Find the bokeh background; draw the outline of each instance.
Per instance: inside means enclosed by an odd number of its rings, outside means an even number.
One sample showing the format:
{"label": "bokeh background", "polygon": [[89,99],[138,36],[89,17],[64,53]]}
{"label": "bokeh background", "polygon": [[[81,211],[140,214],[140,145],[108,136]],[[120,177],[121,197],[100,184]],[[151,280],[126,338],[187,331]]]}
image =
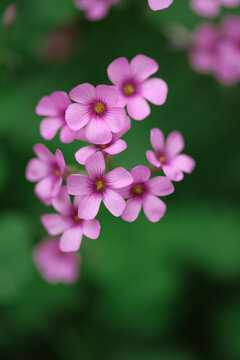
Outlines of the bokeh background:
{"label": "bokeh background", "polygon": [[[186,51],[177,51],[170,43],[166,32],[172,24],[181,24],[190,31],[204,19],[191,12],[188,0],[176,0],[168,10],[157,12],[151,11],[144,0],[124,0],[112,8],[108,18],[95,23],[87,22],[70,0],[18,0],[17,5],[17,20],[11,31],[0,30],[0,183],[1,201],[0,226],[0,359],[45,359],[164,360],[240,360],[240,265],[239,174],[240,86],[222,87],[210,76],[197,75],[190,67]],[[70,91],[74,86],[84,82],[109,84],[106,72],[108,64],[117,57],[124,56],[130,59],[140,53],[153,57],[159,64],[158,76],[166,80],[169,86],[169,98],[163,107],[152,106],[152,114],[143,122],[132,122],[132,129],[126,136],[128,149],[114,158],[116,164],[130,169],[139,164],[147,164],[145,151],[150,148],[150,128],[159,127],[167,134],[173,130],[180,130],[186,141],[185,151],[197,160],[196,170],[176,186],[175,194],[165,199],[169,210],[158,224],[149,223],[143,214],[132,224],[127,224],[108,213],[102,213],[99,219],[103,228],[97,241],[84,239],[80,251],[82,259],[80,280],[74,285],[50,285],[41,278],[32,262],[32,248],[47,235],[38,219],[40,215],[50,211],[33,195],[33,185],[25,180],[26,163],[33,156],[32,147],[37,142],[44,142],[39,135],[40,118],[35,115],[35,106],[40,98],[56,90]],[[58,136],[46,145],[53,151],[59,146],[68,162],[74,164],[74,153],[83,144],[79,141],[69,145],[60,144]],[[0,17],[10,1],[0,0]],[[240,8],[221,12],[240,14]]]}

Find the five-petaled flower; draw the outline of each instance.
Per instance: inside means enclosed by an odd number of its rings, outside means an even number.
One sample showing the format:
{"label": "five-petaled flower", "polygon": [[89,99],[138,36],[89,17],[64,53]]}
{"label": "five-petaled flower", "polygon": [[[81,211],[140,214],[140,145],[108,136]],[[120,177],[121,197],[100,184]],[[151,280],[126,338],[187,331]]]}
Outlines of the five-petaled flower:
{"label": "five-petaled flower", "polygon": [[160,10],[166,9],[167,8],[172,4],[174,0],[148,0],[149,5],[151,9],[155,11]]}
{"label": "five-petaled flower", "polygon": [[158,71],[158,65],[156,61],[144,55],[138,55],[132,59],[130,64],[126,58],[122,57],[115,60],[109,65],[107,72],[108,72],[108,76],[111,81],[119,91],[120,96],[119,101],[119,106],[127,106],[128,113],[134,120],[144,120],[150,113],[150,107],[147,100],[156,105],[163,105],[165,102],[167,97],[168,89],[166,82],[159,78],[153,78],[147,79],[153,74]]}
{"label": "five-petaled flower", "polygon": [[152,222],[156,222],[160,220],[164,215],[166,211],[166,206],[164,202],[156,196],[165,196],[170,194],[174,192],[174,187],[170,180],[163,176],[158,176],[153,178],[149,180],[151,173],[148,167],[143,165],[139,165],[131,170],[131,174],[133,177],[133,183],[126,187],[119,190],[119,193],[125,198],[129,198],[126,203],[125,209],[122,215],[123,220],[128,222],[132,222],[136,220],[140,212],[142,206],[143,206],[143,210],[147,218]]}
{"label": "five-petaled flower", "polygon": [[66,168],[64,158],[62,153],[58,148],[54,156],[43,144],[36,144],[33,149],[34,152],[38,157],[30,160],[27,166],[26,173],[26,179],[32,182],[37,182],[35,189],[35,193],[46,205],[50,205],[53,198],[57,196],[61,188],[63,178],[66,172]]}
{"label": "five-petaled flower", "polygon": [[147,150],[146,154],[149,161],[154,167],[158,168],[162,168],[163,171],[168,178],[174,181],[181,181],[184,176],[183,172],[190,173],[192,172],[195,166],[195,162],[194,159],[187,155],[179,153],[184,149],[184,140],[182,136],[179,132],[175,131],[169,134],[166,141],[166,144],[164,144],[164,136],[161,130],[157,129],[151,129],[151,144],[155,151],[155,153],[151,150]]}
{"label": "five-petaled flower", "polygon": [[42,223],[50,235],[54,236],[62,234],[60,238],[60,250],[66,252],[72,252],[77,251],[80,247],[83,235],[91,239],[98,239],[100,232],[100,222],[96,219],[88,220],[80,219],[78,216],[78,206],[80,205],[82,198],[81,196],[76,196],[72,205],[70,197],[67,191],[66,187],[62,187],[62,188],[58,196],[52,200],[52,204],[55,210],[58,211],[58,214],[46,214],[41,217]]}
{"label": "five-petaled flower", "polygon": [[44,279],[50,283],[65,283],[70,284],[76,282],[79,276],[79,267],[80,257],[78,253],[70,253],[62,252],[59,247],[59,238],[46,238],[40,243],[35,247],[33,254],[34,261],[40,273]]}
{"label": "five-petaled flower", "polygon": [[91,85],[86,83],[78,86],[71,90],[70,95],[71,99],[77,102],[69,106],[66,112],[66,120],[69,127],[75,131],[82,129],[84,126],[86,139],[93,144],[108,144],[112,139],[112,133],[118,133],[124,127],[126,119],[126,111],[118,105],[119,96],[118,91],[111,86],[100,85],[95,88]]}
{"label": "five-petaled flower", "polygon": [[86,170],[89,176],[85,175],[77,174],[70,175],[67,179],[67,189],[70,195],[83,196],[83,200],[79,203],[78,212],[78,217],[82,219],[91,219],[95,218],[99,210],[100,205],[102,201],[106,207],[114,216],[118,217],[122,215],[126,204],[123,198],[116,190],[131,184],[133,180],[132,176],[128,171],[121,167],[115,169],[105,174],[105,163],[103,154],[101,152],[97,152],[88,158],[85,164]]}

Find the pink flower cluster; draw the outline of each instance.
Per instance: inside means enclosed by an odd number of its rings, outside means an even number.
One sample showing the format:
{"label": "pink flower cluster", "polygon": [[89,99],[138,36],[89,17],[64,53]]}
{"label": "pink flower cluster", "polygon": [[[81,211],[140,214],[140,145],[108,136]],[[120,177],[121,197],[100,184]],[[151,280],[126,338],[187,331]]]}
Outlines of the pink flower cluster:
{"label": "pink flower cluster", "polygon": [[195,31],[192,38],[192,44],[190,54],[190,62],[193,68],[202,73],[213,74],[219,82],[225,85],[231,85],[240,81],[240,16],[228,16],[223,18],[219,26],[216,26],[212,24],[200,24]]}
{"label": "pink flower cluster", "polygon": [[[126,58],[118,58],[108,66],[108,75],[113,84],[112,86],[102,85],[95,87],[90,84],[81,84],[71,90],[69,96],[63,92],[56,92],[41,99],[36,109],[37,114],[45,116],[41,123],[40,132],[44,139],[51,140],[60,128],[60,142],[67,143],[74,140],[88,141],[90,145],[81,147],[75,154],[76,161],[85,167],[66,166],[62,152],[58,148],[54,156],[43,144],[36,144],[33,149],[36,155],[27,165],[26,176],[29,181],[36,182],[35,193],[45,205],[52,206],[55,212],[42,215],[41,221],[48,234],[55,238],[49,238],[37,247],[34,253],[35,262],[43,277],[51,282],[75,282],[78,273],[76,269],[79,259],[74,253],[79,250],[83,236],[96,240],[100,234],[100,224],[97,218],[101,203],[114,217],[121,217],[124,221],[131,222],[136,220],[142,207],[147,218],[152,222],[158,222],[166,213],[166,205],[159,197],[170,195],[175,190],[172,181],[182,181],[184,172],[189,173],[194,169],[195,163],[191,157],[180,153],[184,147],[184,140],[179,132],[170,133],[164,145],[164,136],[159,129],[151,129],[151,142],[155,152],[148,150],[146,154],[149,161],[151,170],[146,165],[138,165],[129,172],[123,167],[114,168],[110,166],[112,157],[127,148],[127,143],[121,138],[131,127],[130,117],[137,120],[142,120],[150,114],[149,102],[158,105],[164,104],[167,96],[167,85],[161,78],[148,78],[158,70],[158,65],[154,60],[139,54],[129,63]],[[151,177],[155,172],[163,170],[164,175]],[[127,117],[125,107],[129,113]]]}
{"label": "pink flower cluster", "polygon": [[213,17],[217,16],[220,12],[221,7],[223,6],[231,8],[235,7],[239,5],[240,5],[240,0],[191,0],[191,6],[194,11],[199,14],[206,17]]}

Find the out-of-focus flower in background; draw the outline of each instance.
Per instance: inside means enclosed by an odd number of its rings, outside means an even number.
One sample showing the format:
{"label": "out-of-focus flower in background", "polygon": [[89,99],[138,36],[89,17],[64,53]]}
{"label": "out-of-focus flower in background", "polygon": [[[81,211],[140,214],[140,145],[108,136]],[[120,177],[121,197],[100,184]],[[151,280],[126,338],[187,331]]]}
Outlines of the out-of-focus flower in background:
{"label": "out-of-focus flower in background", "polygon": [[59,247],[59,238],[46,238],[40,243],[35,247],[33,254],[33,258],[37,268],[42,276],[47,282],[52,283],[66,283],[70,284],[76,282],[79,276],[79,267],[80,257],[78,253],[70,253],[62,252]]}
{"label": "out-of-focus flower in background", "polygon": [[229,7],[231,8],[240,5],[240,0],[191,0],[191,6],[194,11],[199,14],[206,17],[213,17],[217,16],[220,12],[222,6]]}
{"label": "out-of-focus flower in background", "polygon": [[12,28],[15,24],[17,16],[17,7],[15,3],[11,3],[11,4],[6,7],[8,8],[6,8],[2,18],[2,24],[3,28],[7,30]]}
{"label": "out-of-focus flower in background", "polygon": [[172,4],[174,0],[148,0],[149,5],[151,9],[155,11],[160,10],[166,9],[167,8]]}
{"label": "out-of-focus flower in background", "polygon": [[75,0],[76,7],[81,10],[85,11],[85,16],[88,20],[93,21],[101,20],[103,18],[108,14],[110,6],[119,2],[119,0]]}

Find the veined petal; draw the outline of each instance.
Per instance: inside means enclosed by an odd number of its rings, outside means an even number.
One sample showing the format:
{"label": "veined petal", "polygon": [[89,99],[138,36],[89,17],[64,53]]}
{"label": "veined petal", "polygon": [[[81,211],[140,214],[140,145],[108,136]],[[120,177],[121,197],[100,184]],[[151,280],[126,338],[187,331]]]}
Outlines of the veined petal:
{"label": "veined petal", "polygon": [[121,216],[125,208],[126,204],[124,200],[116,191],[110,189],[106,189],[103,195],[103,200],[104,204],[109,211],[115,216],[117,217]]}
{"label": "veined petal", "polygon": [[107,186],[108,186],[113,189],[117,189],[122,188],[129,185],[133,182],[133,177],[128,171],[121,167],[120,167],[111,171],[104,176],[104,180],[106,181]]}
{"label": "veined petal", "polygon": [[166,211],[166,206],[164,202],[160,199],[153,195],[148,194],[143,197],[143,209],[146,216],[151,222],[158,222],[164,215]]}
{"label": "veined petal", "polygon": [[64,231],[64,232],[60,239],[60,250],[64,252],[71,252],[78,251],[80,247],[82,238],[82,231],[81,226],[74,226],[70,228]]}
{"label": "veined petal", "polygon": [[87,173],[88,173],[90,178],[93,179],[98,179],[102,177],[104,175],[106,167],[104,158],[102,153],[101,152],[97,152],[89,157],[86,161],[85,165]]}
{"label": "veined petal", "polygon": [[132,182],[137,183],[143,183],[149,180],[150,176],[151,176],[151,172],[149,168],[143,165],[141,165],[134,167],[131,171],[131,176],[132,174],[134,181]]}
{"label": "veined petal", "polygon": [[143,81],[153,74],[158,71],[158,65],[156,61],[144,55],[140,54],[133,58],[131,62],[130,63],[130,71],[132,76],[136,77],[139,81]]}
{"label": "veined petal", "polygon": [[71,174],[67,179],[67,190],[69,194],[74,195],[84,195],[88,194],[91,190],[91,182],[88,176],[87,175],[79,174]]}
{"label": "veined petal", "polygon": [[127,222],[132,222],[136,220],[139,215],[140,211],[141,211],[142,201],[141,197],[133,197],[128,200],[127,200],[125,209],[122,215],[122,219],[126,221]]}
{"label": "veined petal", "polygon": [[66,186],[62,186],[58,195],[58,196],[53,199],[52,200],[52,205],[56,211],[63,215],[67,216],[71,216],[73,212],[73,208],[71,202],[69,194],[68,194]]}
{"label": "veined petal", "polygon": [[112,62],[109,66],[107,70],[108,76],[110,80],[113,84],[118,85],[122,84],[123,81],[129,77],[130,73],[130,67],[127,59],[123,57],[120,57]]}
{"label": "veined petal", "polygon": [[97,100],[98,98],[100,102],[106,103],[109,107],[113,107],[117,106],[118,101],[119,97],[119,92],[115,87],[106,85],[98,85],[96,89],[97,96]]}
{"label": "veined petal", "polygon": [[69,94],[71,99],[79,103],[84,104],[91,102],[92,100],[96,98],[96,91],[95,87],[88,83],[84,83],[84,84],[79,85],[72,89]]}
{"label": "veined petal", "polygon": [[98,194],[89,194],[91,195],[86,195],[79,204],[78,213],[79,218],[84,219],[94,219],[98,213],[100,205],[102,200],[102,196]]}
{"label": "veined petal", "polygon": [[140,121],[146,118],[150,113],[151,112],[150,107],[146,100],[142,97],[138,95],[129,100],[127,106],[128,114],[134,119]]}
{"label": "veined petal", "polygon": [[67,124],[69,128],[75,131],[76,131],[82,128],[88,123],[90,119],[90,115],[88,106],[82,104],[76,103],[70,105],[67,109],[65,117],[66,119]]}
{"label": "veined petal", "polygon": [[91,239],[96,239],[99,237],[100,231],[100,224],[98,220],[97,219],[93,219],[91,220],[84,220],[82,224],[82,228],[83,234],[87,237]]}
{"label": "veined petal", "polygon": [[47,116],[54,117],[59,115],[59,110],[56,105],[51,99],[50,96],[44,96],[38,103],[36,109],[36,113],[41,116]]}
{"label": "veined petal", "polygon": [[149,180],[148,183],[149,190],[155,195],[160,196],[165,196],[170,194],[174,192],[174,187],[170,180],[167,178],[163,176],[158,176]]}
{"label": "veined petal", "polygon": [[114,108],[110,108],[109,112],[108,113],[104,119],[107,123],[109,126],[111,131],[115,133],[116,133],[120,132],[123,128],[125,124],[126,118],[126,114],[125,110],[121,108],[116,107]]}
{"label": "veined petal", "polygon": [[56,106],[59,109],[63,112],[65,112],[66,108],[71,104],[71,102],[66,92],[60,91],[55,91],[49,96],[52,101]]}
{"label": "veined petal", "polygon": [[90,146],[86,146],[80,149],[75,153],[75,157],[77,162],[82,165],[85,165],[86,160],[93,154],[96,152],[96,147],[91,145]]}
{"label": "veined petal", "polygon": [[127,148],[127,144],[124,140],[120,139],[118,139],[105,149],[104,150],[107,154],[114,155],[120,153],[126,149]]}
{"label": "veined petal", "polygon": [[85,130],[85,134],[88,141],[89,142],[95,144],[105,144],[109,143],[112,139],[112,135],[111,130],[108,124],[105,120],[96,118],[92,118],[86,126]]}

